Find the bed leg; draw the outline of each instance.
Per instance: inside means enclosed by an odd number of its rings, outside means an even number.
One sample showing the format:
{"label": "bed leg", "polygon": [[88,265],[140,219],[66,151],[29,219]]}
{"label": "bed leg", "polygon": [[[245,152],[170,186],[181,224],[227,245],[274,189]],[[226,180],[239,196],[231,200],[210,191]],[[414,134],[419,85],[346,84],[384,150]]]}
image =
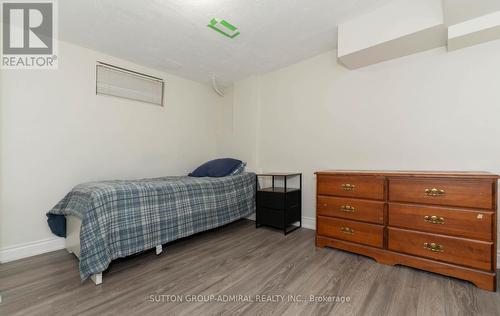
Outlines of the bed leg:
{"label": "bed leg", "polygon": [[160,255],[162,252],[162,245],[158,245],[157,247],[156,245],[156,255]]}
{"label": "bed leg", "polygon": [[96,284],[94,285],[98,285],[102,284],[102,273],[98,273],[100,274],[94,274],[91,276],[91,280]]}

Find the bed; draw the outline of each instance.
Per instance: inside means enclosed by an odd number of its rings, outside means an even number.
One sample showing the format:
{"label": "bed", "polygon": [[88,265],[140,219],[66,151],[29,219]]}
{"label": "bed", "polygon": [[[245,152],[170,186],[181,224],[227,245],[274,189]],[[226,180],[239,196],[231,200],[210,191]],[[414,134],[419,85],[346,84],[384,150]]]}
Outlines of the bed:
{"label": "bed", "polygon": [[[254,173],[243,173],[238,175],[218,178],[199,178],[186,176],[122,181],[104,181],[81,184],[75,187],[48,213],[50,229],[54,232],[66,229],[66,249],[79,257],[79,269],[82,282],[90,277],[96,284],[102,283],[102,272],[106,270],[112,260],[130,255],[156,247],[157,254],[161,253],[163,244],[204,231],[212,229],[249,216],[255,211],[255,202],[256,182]],[[59,226],[50,224],[53,219],[64,219],[57,221]]]}

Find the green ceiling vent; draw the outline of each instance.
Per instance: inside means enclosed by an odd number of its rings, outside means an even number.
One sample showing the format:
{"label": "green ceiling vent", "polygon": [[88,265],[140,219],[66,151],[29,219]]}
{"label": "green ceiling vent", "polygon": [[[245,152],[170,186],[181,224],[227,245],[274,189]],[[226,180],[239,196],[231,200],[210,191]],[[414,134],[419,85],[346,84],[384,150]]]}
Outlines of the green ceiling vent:
{"label": "green ceiling vent", "polygon": [[232,39],[240,34],[239,30],[236,27],[225,20],[216,18],[213,18],[207,26],[224,35]]}

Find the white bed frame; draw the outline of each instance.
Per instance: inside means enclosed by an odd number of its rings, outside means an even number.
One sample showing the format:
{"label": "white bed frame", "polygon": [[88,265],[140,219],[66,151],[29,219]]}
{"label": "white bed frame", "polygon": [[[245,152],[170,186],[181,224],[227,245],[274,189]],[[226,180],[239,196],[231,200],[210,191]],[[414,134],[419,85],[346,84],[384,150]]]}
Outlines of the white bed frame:
{"label": "white bed frame", "polygon": [[[73,253],[79,260],[80,256],[80,230],[82,222],[78,217],[72,216],[66,216],[66,227],[67,233],[65,245],[66,248],[69,253]],[[102,271],[101,273],[92,275],[91,280],[97,285],[102,284],[103,280],[102,275]],[[156,255],[160,255],[162,252],[162,245],[158,245],[156,248]]]}

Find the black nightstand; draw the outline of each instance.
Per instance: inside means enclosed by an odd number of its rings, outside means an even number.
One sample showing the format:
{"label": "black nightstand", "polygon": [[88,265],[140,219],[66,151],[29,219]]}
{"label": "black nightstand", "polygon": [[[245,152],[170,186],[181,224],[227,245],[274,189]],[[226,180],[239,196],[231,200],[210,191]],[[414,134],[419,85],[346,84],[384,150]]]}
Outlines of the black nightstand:
{"label": "black nightstand", "polygon": [[[263,225],[272,227],[282,229],[285,235],[301,227],[302,225],[301,205],[302,173],[266,173],[264,174],[257,174],[256,179],[257,183],[256,202],[256,226],[257,228]],[[272,186],[265,188],[259,188],[259,177],[272,177]],[[299,176],[299,188],[287,188],[287,182],[288,178]],[[275,177],[283,178],[283,187],[275,187]],[[293,226],[292,223],[300,222],[300,226]],[[288,229],[291,225],[292,229]]]}

